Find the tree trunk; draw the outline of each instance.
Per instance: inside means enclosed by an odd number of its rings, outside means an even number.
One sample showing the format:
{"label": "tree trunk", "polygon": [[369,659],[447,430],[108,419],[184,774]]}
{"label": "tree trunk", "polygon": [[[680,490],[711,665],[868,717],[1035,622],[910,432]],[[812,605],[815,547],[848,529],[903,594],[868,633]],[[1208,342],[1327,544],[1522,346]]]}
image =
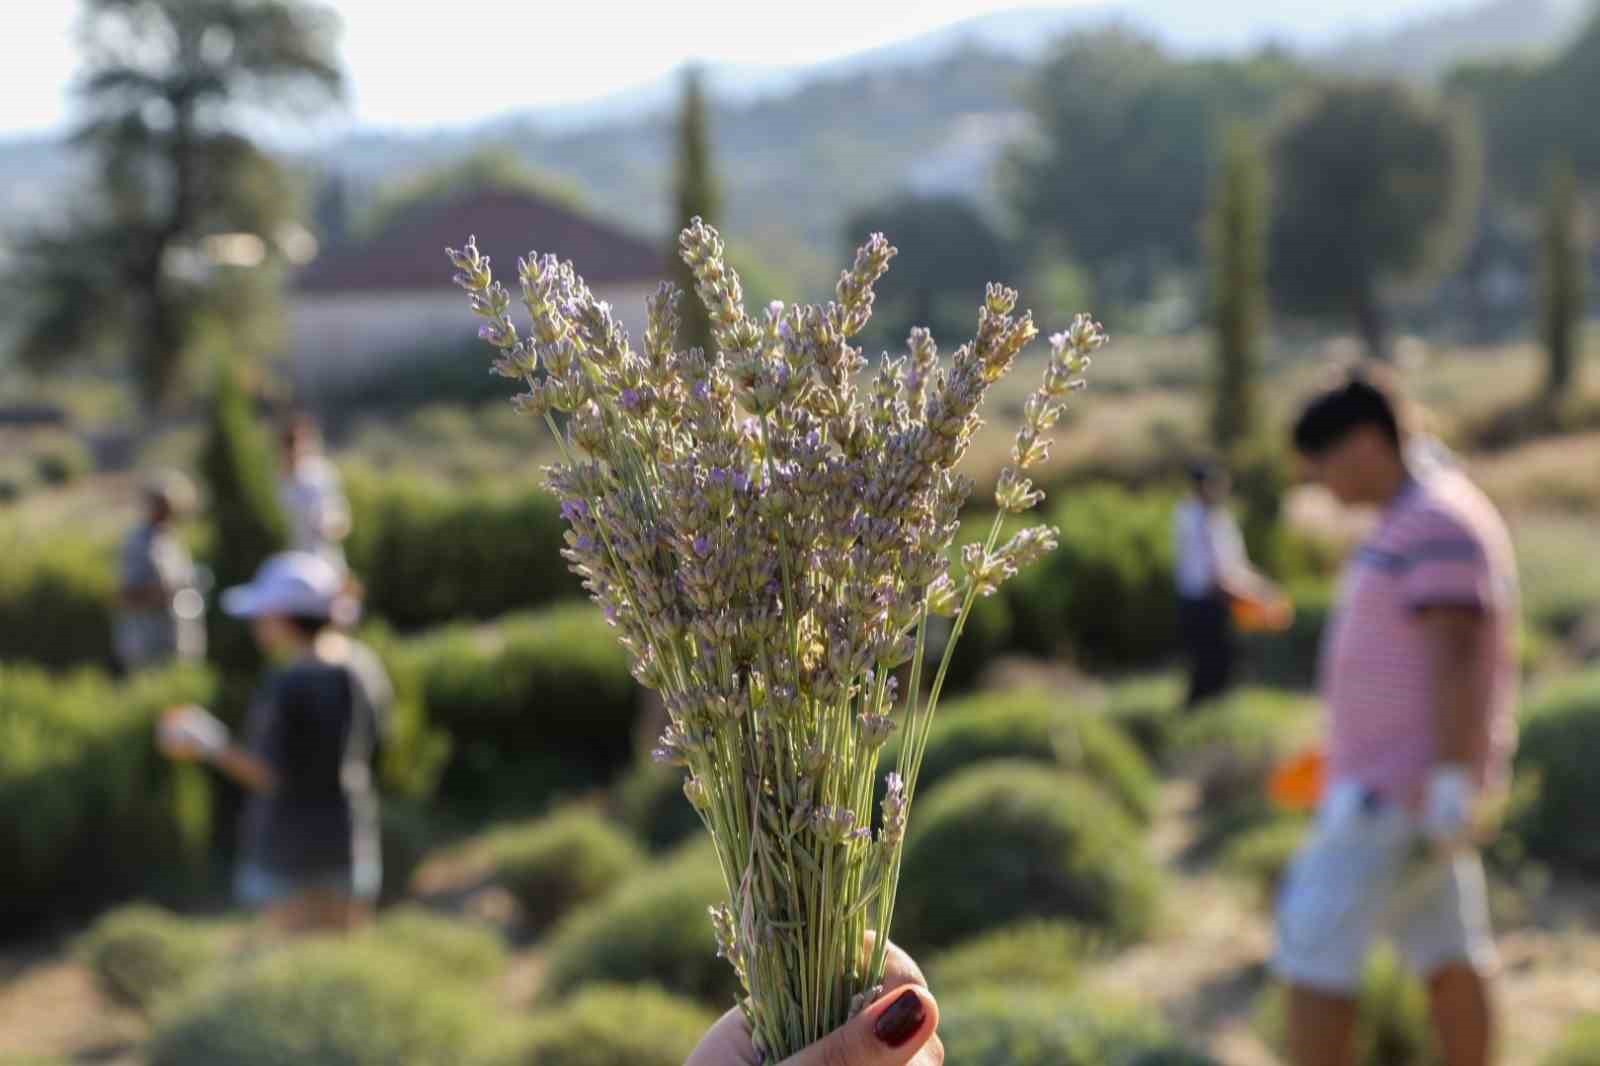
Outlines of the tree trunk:
{"label": "tree trunk", "polygon": [[1353,309],[1357,327],[1369,357],[1379,362],[1389,362],[1392,356],[1386,318],[1378,296],[1369,286],[1356,295]]}

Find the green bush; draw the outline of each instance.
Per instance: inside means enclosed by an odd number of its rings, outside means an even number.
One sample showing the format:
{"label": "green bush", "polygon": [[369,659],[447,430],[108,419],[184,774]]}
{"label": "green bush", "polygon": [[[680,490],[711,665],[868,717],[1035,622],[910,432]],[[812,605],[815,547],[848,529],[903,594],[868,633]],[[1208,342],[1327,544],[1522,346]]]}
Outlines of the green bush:
{"label": "green bush", "polygon": [[1164,674],[1133,678],[1113,685],[1108,695],[1105,711],[1107,717],[1124,731],[1151,761],[1161,765],[1167,760],[1180,722],[1185,696],[1184,681],[1176,675]]}
{"label": "green bush", "polygon": [[571,807],[525,824],[496,831],[487,844],[497,879],[519,900],[525,922],[537,930],[548,926],[574,906],[600,898],[647,865],[643,851],[626,832],[592,809]]}
{"label": "green bush", "polygon": [[654,851],[675,845],[703,829],[703,822],[683,794],[684,771],[677,767],[659,765],[640,759],[617,783],[612,792],[612,812]]}
{"label": "green bush", "polygon": [[411,879],[430,851],[440,843],[445,834],[439,815],[428,806],[411,797],[395,797],[384,795],[380,807],[381,850],[383,869],[382,900],[388,902],[403,898],[407,895]]}
{"label": "green bush", "polygon": [[1064,997],[1056,990],[1011,987],[985,990],[976,989],[941,1002],[940,1032],[948,1062],[965,1066],[1173,1066],[1207,1066],[1213,1060],[1181,1048],[1156,1017],[1137,1008]]}
{"label": "green bush", "polygon": [[485,487],[452,489],[425,478],[375,475],[368,471],[346,470],[345,479],[352,511],[352,531],[346,547],[351,567],[364,581],[367,611],[406,631],[464,618],[487,619],[581,594],[579,585],[560,556],[565,529],[556,500],[532,486],[514,490]]}
{"label": "green bush", "polygon": [[555,928],[545,944],[547,968],[541,994],[550,999],[563,997],[588,982],[655,982],[674,992],[690,996],[721,1009],[732,1004],[740,989],[733,968],[716,956],[715,940],[707,912],[708,906],[725,900],[728,893],[716,864],[704,850],[696,848],[675,859],[644,870],[600,900],[574,911]]}
{"label": "green bush", "polygon": [[1600,750],[1600,671],[1592,671],[1564,681],[1539,695],[1526,713],[1516,761],[1516,775],[1534,781],[1534,800],[1513,813],[1510,828],[1530,857],[1590,874],[1600,873],[1600,775],[1595,774],[1594,753]]}
{"label": "green bush", "polygon": [[226,946],[224,931],[218,926],[187,921],[162,908],[136,903],[103,914],[77,941],[74,951],[94,975],[100,988],[114,1001],[146,1011],[163,999],[169,998],[222,958]]}
{"label": "green bush", "polygon": [[[1383,948],[1374,953],[1363,974],[1359,995],[1354,1060],[1355,1066],[1442,1066],[1444,1059],[1439,1055],[1429,1018],[1426,991],[1420,980],[1410,973],[1391,949]],[[1273,988],[1266,994],[1257,1025],[1268,1043],[1282,1053],[1286,1045],[1286,996],[1281,988]]]}
{"label": "green bush", "polygon": [[715,1020],[715,1015],[699,1004],[679,998],[651,985],[599,985],[583,988],[557,1007],[537,1013],[527,1026],[528,1032],[513,1061],[528,1066],[681,1066]]}
{"label": "green bush", "polygon": [[1055,917],[1071,920],[1120,940],[1132,939],[1147,931],[1154,917],[1160,888],[1159,873],[1146,854],[1138,825],[1090,782],[1043,766],[1017,761],[992,761],[959,773],[914,800],[897,905],[897,926],[910,944],[939,948],[1025,917]]}
{"label": "green bush", "polygon": [[428,727],[449,735],[452,752],[439,787],[450,798],[487,809],[537,805],[564,788],[584,787],[606,778],[628,763],[639,696],[623,650],[597,610],[583,603],[503,619],[492,627],[454,626],[388,645],[399,700],[419,699]]}
{"label": "green bush", "polygon": [[494,1015],[490,1000],[471,985],[454,982],[364,940],[353,942],[320,942],[282,949],[236,975],[207,985],[164,1012],[146,1052],[148,1066],[283,1066],[287,1063],[336,1063],[342,1066],[483,1066],[504,1062],[515,1033]]}
{"label": "green bush", "polygon": [[1046,920],[1026,920],[976,936],[932,957],[925,967],[931,989],[939,996],[1008,984],[1062,990],[1077,984],[1082,961],[1098,951],[1098,937],[1070,923]]}
{"label": "green bush", "polygon": [[475,922],[433,913],[418,905],[410,904],[384,911],[379,921],[361,935],[380,949],[405,956],[424,967],[434,976],[467,983],[484,983],[504,972],[508,959],[504,942],[495,931]]}
{"label": "green bush", "polygon": [[[1076,771],[1100,785],[1131,814],[1144,821],[1154,813],[1158,784],[1139,750],[1104,716],[1067,705],[1059,696],[1043,690],[1023,690],[972,696],[940,706],[931,728],[917,785],[919,790],[928,789],[955,772],[989,759],[1004,758],[1051,764]],[[899,734],[883,750],[881,766],[893,767],[899,755]]]}
{"label": "green bush", "polygon": [[94,467],[94,458],[88,447],[75,437],[67,436],[53,440],[35,452],[33,458],[34,470],[39,480],[45,484],[53,486],[65,485],[93,471]]}
{"label": "green bush", "polygon": [[1238,834],[1226,844],[1221,857],[1222,866],[1227,872],[1254,885],[1265,902],[1273,900],[1292,859],[1305,839],[1308,828],[1305,818],[1291,816],[1276,816]]}
{"label": "green bush", "polygon": [[1333,610],[1334,588],[1329,582],[1318,578],[1292,582],[1286,590],[1295,605],[1295,617],[1290,627],[1281,633],[1249,633],[1238,636],[1242,672],[1257,683],[1287,688],[1308,689],[1315,683],[1323,635]]}
{"label": "green bush", "polygon": [[1046,519],[1060,528],[1060,547],[1041,563],[1006,585],[1021,648],[1040,654],[1053,654],[1064,646],[1083,660],[1100,665],[1135,665],[1155,661],[1172,651],[1175,635],[1171,520],[1173,501],[1171,494],[1151,492],[1135,494],[1114,485],[1093,485],[1068,490]]}
{"label": "green bush", "polygon": [[30,662],[54,669],[113,664],[112,634],[116,595],[116,548],[111,544],[70,536],[60,536],[38,543],[0,536],[0,663]]}
{"label": "green bush", "polygon": [[1539,1061],[1541,1066],[1600,1066],[1600,1014],[1590,1014],[1572,1024],[1555,1050]]}
{"label": "green bush", "polygon": [[4,871],[6,905],[0,909],[0,933],[29,929],[45,917],[75,913],[128,893],[170,884],[176,872],[195,868],[208,850],[211,808],[209,777],[203,768],[173,763],[156,752],[152,737],[158,714],[173,703],[207,702],[214,687],[208,673],[193,668],[143,674],[123,685],[90,671],[55,678],[35,668],[4,665],[0,667],[0,870]]}
{"label": "green bush", "polygon": [[1220,816],[1238,809],[1265,805],[1270,774],[1279,762],[1314,737],[1316,718],[1313,702],[1293,694],[1264,689],[1239,690],[1219,701],[1186,715],[1174,738],[1174,750],[1198,777],[1208,816]]}

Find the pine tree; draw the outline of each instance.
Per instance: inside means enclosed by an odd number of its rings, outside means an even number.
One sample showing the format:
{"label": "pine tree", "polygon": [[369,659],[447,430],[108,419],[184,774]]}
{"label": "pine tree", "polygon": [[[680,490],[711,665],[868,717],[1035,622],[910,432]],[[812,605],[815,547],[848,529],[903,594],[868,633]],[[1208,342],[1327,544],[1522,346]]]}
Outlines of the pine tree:
{"label": "pine tree", "polygon": [[721,196],[712,163],[708,112],[700,71],[693,67],[685,73],[678,129],[679,141],[675,187],[674,224],[669,255],[675,283],[687,293],[681,305],[683,316],[682,343],[710,351],[713,343],[709,315],[695,294],[692,273],[678,255],[677,234],[695,216],[710,224],[720,224]]}
{"label": "pine tree", "polygon": [[[206,484],[213,539],[208,560],[219,588],[247,582],[266,558],[283,548],[288,540],[286,522],[278,502],[272,444],[258,423],[233,365],[222,361],[216,374],[208,434],[199,463]],[[220,619],[212,612],[211,641],[213,657],[229,675],[249,674],[259,664],[248,633],[235,623]]]}
{"label": "pine tree", "polygon": [[1225,455],[1253,435],[1258,418],[1257,385],[1267,304],[1265,285],[1267,226],[1265,198],[1267,186],[1265,167],[1259,150],[1248,130],[1236,129],[1229,134],[1214,194],[1209,236],[1212,265],[1212,298],[1215,335],[1216,374],[1212,432],[1214,442]]}
{"label": "pine tree", "polygon": [[1547,190],[1542,240],[1541,293],[1541,333],[1547,357],[1546,396],[1556,401],[1572,392],[1581,359],[1583,309],[1586,274],[1576,178],[1571,165],[1564,162],[1552,169]]}

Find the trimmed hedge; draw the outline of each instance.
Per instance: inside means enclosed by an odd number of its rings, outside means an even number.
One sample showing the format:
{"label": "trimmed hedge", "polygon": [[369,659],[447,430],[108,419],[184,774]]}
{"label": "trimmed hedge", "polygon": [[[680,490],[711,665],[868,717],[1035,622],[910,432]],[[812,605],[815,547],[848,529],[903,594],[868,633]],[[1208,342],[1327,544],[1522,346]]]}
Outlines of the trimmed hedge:
{"label": "trimmed hedge", "polygon": [[15,663],[28,662],[55,669],[95,666],[108,667],[113,663],[112,629],[116,596],[116,546],[101,541],[62,536],[38,543],[0,537],[0,662]]}
{"label": "trimmed hedge", "polygon": [[1074,921],[1119,940],[1133,940],[1147,931],[1154,920],[1160,889],[1160,872],[1145,853],[1139,827],[1119,806],[1088,781],[1040,765],[1015,761],[993,761],[962,771],[914,800],[897,904],[897,936],[918,947],[943,947],[995,927],[1028,917],[1054,917]]}
{"label": "trimmed hedge", "polygon": [[1118,486],[1102,484],[1067,489],[1045,520],[1060,528],[1060,547],[1043,562],[1018,576],[1004,587],[1015,616],[1019,646],[1037,654],[1054,654],[1064,647],[1085,662],[1103,666],[1137,665],[1159,660],[1174,648],[1176,619],[1171,534],[1173,495],[1154,492],[1132,493]]}
{"label": "trimmed hedge", "polygon": [[486,808],[536,807],[561,790],[585,787],[608,778],[629,761],[639,692],[629,670],[627,656],[596,608],[579,603],[504,619],[489,627],[453,626],[386,646],[400,701],[418,700],[428,727],[448,733],[452,750],[440,787],[450,799]]}
{"label": "trimmed hedge", "polygon": [[1315,736],[1316,716],[1314,702],[1294,694],[1267,689],[1242,689],[1185,716],[1175,734],[1173,748],[1181,761],[1190,765],[1198,777],[1208,816],[1223,816],[1244,807],[1260,807],[1266,805],[1269,776],[1278,763]]}
{"label": "trimmed hedge", "polygon": [[209,701],[214,686],[209,674],[196,668],[147,673],[121,685],[89,670],[57,678],[35,668],[0,665],[0,870],[5,871],[5,906],[0,909],[0,935],[34,929],[43,918],[73,913],[140,890],[171,886],[181,871],[196,869],[208,850],[211,824],[211,784],[205,769],[173,763],[154,750],[154,724],[163,709],[177,703]]}
{"label": "trimmed hedge", "polygon": [[644,870],[600,900],[574,912],[557,926],[545,943],[546,971],[540,994],[547,999],[558,999],[591,982],[653,982],[721,1009],[733,1004],[740,987],[732,966],[716,956],[716,943],[706,908],[725,899],[728,890],[708,850],[693,848],[675,859]]}
{"label": "trimmed hedge", "polygon": [[352,529],[346,548],[351,567],[366,587],[366,610],[405,631],[466,618],[486,619],[582,594],[580,586],[560,556],[565,529],[556,500],[532,485],[514,490],[490,487],[448,488],[426,478],[380,475],[354,469],[345,471],[345,483],[352,510]]}
{"label": "trimmed hedge", "polygon": [[398,954],[425,968],[431,975],[471,984],[483,984],[501,974],[506,968],[508,955],[502,938],[493,930],[474,922],[433,913],[418,905],[410,904],[384,911],[379,921],[361,934],[361,938],[380,950]]}
{"label": "trimmed hedge", "polygon": [[930,987],[938,996],[1011,984],[1064,990],[1077,984],[1082,961],[1098,952],[1098,937],[1070,923],[1045,920],[1026,920],[979,935],[934,956],[925,965]]}
{"label": "trimmed hedge", "polygon": [[[1159,786],[1141,753],[1116,726],[1101,715],[1075,708],[1046,690],[1021,690],[978,695],[941,705],[930,730],[917,788],[927,790],[959,770],[995,758],[1020,759],[1074,770],[1098,784],[1133,816],[1145,822],[1154,812]],[[897,733],[884,750],[879,765],[892,768],[898,756],[901,736]]]}
{"label": "trimmed hedge", "polygon": [[1124,731],[1152,762],[1163,765],[1168,758],[1182,717],[1186,683],[1178,675],[1160,674],[1133,678],[1113,685],[1108,695],[1105,708],[1105,715]]}
{"label": "trimmed hedge", "polygon": [[286,1063],[336,1063],[342,1066],[488,1066],[504,1062],[517,1034],[493,1012],[492,1000],[468,984],[442,978],[430,968],[362,938],[356,941],[311,943],[281,950],[240,972],[201,988],[164,1014],[145,1053],[148,1066],[282,1066]]}
{"label": "trimmed hedge", "polygon": [[115,1002],[147,1011],[180,991],[223,957],[227,932],[218,926],[185,921],[168,910],[143,903],[120,907],[103,915],[77,940],[74,951],[94,975],[100,988]]}
{"label": "trimmed hedge", "polygon": [[647,864],[641,847],[622,829],[591,809],[573,806],[529,823],[493,832],[486,846],[497,878],[519,901],[525,923],[540,930],[566,914],[573,906],[600,899]]}
{"label": "trimmed hedge", "polygon": [[1600,873],[1600,775],[1595,772],[1594,753],[1600,750],[1600,669],[1565,680],[1538,695],[1525,715],[1515,769],[1518,778],[1533,781],[1534,800],[1513,812],[1510,827],[1531,857],[1591,875]]}
{"label": "trimmed hedge", "polygon": [[942,1002],[939,1030],[948,1062],[962,1066],[1207,1066],[1216,1066],[1210,1058],[1184,1049],[1155,1016],[1138,1008],[1062,997],[1058,990],[1008,987],[967,992]]}
{"label": "trimmed hedge", "polygon": [[540,1012],[529,1022],[527,1033],[513,1062],[527,1066],[681,1066],[716,1019],[713,1013],[697,1003],[670,994],[653,985],[597,985],[584,988],[553,1009]]}

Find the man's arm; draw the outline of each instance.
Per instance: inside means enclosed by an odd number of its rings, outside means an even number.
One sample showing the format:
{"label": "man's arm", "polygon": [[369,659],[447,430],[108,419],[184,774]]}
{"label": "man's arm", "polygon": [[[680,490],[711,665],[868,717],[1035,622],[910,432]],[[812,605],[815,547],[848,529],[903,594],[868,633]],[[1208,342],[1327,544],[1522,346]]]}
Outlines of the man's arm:
{"label": "man's arm", "polygon": [[1419,609],[1416,615],[1423,630],[1428,651],[1432,698],[1431,716],[1436,764],[1466,767],[1477,757],[1481,731],[1485,726],[1490,694],[1479,681],[1476,659],[1482,646],[1482,627],[1488,623],[1484,613],[1475,606],[1435,606]]}

